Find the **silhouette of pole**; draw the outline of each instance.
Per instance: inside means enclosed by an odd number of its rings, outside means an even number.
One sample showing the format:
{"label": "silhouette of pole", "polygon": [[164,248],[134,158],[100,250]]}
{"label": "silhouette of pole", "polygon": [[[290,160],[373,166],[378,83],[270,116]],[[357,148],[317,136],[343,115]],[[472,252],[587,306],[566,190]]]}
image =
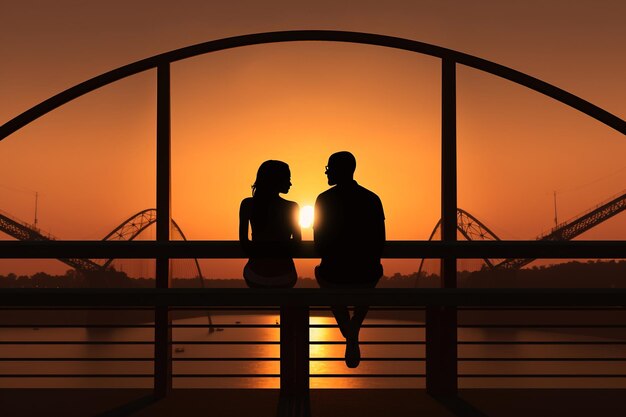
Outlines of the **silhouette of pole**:
{"label": "silhouette of pole", "polygon": [[305,306],[290,306],[282,305],[280,309],[280,392],[277,417],[310,417],[309,376],[309,309]]}
{"label": "silhouette of pole", "polygon": [[[170,91],[170,66],[168,62],[158,65],[157,72],[157,182],[156,198],[157,214],[156,227],[157,231],[156,238],[157,242],[166,242],[170,241],[171,225],[171,134]],[[164,397],[172,390],[172,347],[171,318],[168,306],[156,306],[155,311],[154,391],[156,397]],[[159,256],[156,260],[156,288],[165,289],[170,287],[169,257]]]}
{"label": "silhouette of pole", "polygon": [[[457,395],[457,314],[456,307],[440,306],[427,306],[426,313],[426,384],[428,393],[432,395],[446,396]],[[441,239],[445,242],[457,242],[457,179],[456,156],[456,65],[455,61],[448,59],[442,59],[442,142]],[[441,287],[446,288],[456,288],[456,257],[445,256],[441,262]]]}

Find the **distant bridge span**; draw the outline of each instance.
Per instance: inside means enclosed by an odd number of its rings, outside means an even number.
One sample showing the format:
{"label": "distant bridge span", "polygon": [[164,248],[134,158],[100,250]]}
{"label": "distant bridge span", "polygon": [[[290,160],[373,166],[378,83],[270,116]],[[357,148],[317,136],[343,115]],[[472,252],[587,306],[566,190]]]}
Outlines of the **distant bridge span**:
{"label": "distant bridge span", "polygon": [[[571,240],[576,237],[618,214],[626,209],[626,191],[621,194],[602,202],[580,215],[559,224],[548,233],[538,236],[535,240],[544,240],[559,241]],[[457,230],[468,240],[501,240],[498,236],[479,220],[468,212],[459,208],[457,212]],[[486,265],[490,268],[518,269],[532,262],[535,258],[520,259],[515,257],[507,259],[484,259]],[[439,219],[428,240],[432,240],[440,229],[441,221]],[[418,272],[422,271],[424,260],[422,259]]]}
{"label": "distant bridge span", "polygon": [[[124,221],[102,239],[104,241],[132,241],[147,228],[156,222],[156,209],[151,208],[143,210],[135,214]],[[45,241],[56,240],[53,236],[37,228],[6,213],[0,212],[0,231],[5,233],[19,240],[32,241]],[[75,269],[85,272],[92,272],[106,270],[114,260],[113,258],[107,260],[103,263],[88,259],[70,258],[61,258],[60,261]],[[172,231],[177,234],[186,241],[186,237],[176,222],[172,218]],[[196,258],[194,259],[199,278],[203,288],[204,286],[203,277],[200,266]]]}
{"label": "distant bridge span", "polygon": [[[51,235],[43,232],[39,229],[29,224],[11,216],[6,213],[0,212],[0,231],[19,240],[26,241],[44,241],[57,240]],[[59,258],[60,261],[80,271],[98,271],[102,270],[102,266],[92,260],[75,258]]]}

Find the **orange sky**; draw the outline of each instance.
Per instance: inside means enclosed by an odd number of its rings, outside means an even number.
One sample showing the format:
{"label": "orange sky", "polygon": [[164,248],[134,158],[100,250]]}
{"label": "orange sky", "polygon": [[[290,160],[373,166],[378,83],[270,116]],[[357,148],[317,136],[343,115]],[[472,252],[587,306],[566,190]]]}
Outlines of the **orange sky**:
{"label": "orange sky", "polygon": [[[323,168],[330,153],[349,149],[358,157],[357,180],[380,195],[386,211],[388,239],[426,239],[439,216],[440,124],[439,61],[434,58],[371,46],[324,43],[295,43],[248,47],[211,54],[172,65],[173,215],[189,239],[236,239],[238,202],[249,194],[258,164],[267,159],[280,159],[291,165],[293,188],[286,197],[302,205],[313,204],[317,194],[327,188]],[[320,1],[303,7],[287,1],[210,2],[190,1],[171,6],[152,1],[109,1],[99,6],[68,0],[55,2],[17,2],[2,6],[0,21],[2,64],[0,86],[0,124],[61,90],[128,62],[195,43],[239,34],[288,29],[343,29],[400,36],[452,48],[504,64],[552,83],[626,119],[626,57],[622,52],[626,46],[625,3],[618,1],[529,1],[514,5],[497,1],[351,2]],[[564,220],[626,189],[626,137],[557,102],[509,82],[462,67],[458,73],[459,206],[474,214],[504,239],[532,239],[553,225],[553,190],[557,192],[560,220]],[[40,194],[39,226],[62,239],[99,239],[133,213],[155,205],[155,72],[147,72],[113,84],[66,105],[0,142],[0,209],[32,222],[35,190]],[[626,233],[626,216],[622,214],[582,236],[586,239],[623,239]],[[65,271],[64,264],[0,260],[0,272]],[[214,262],[207,266],[209,276],[240,276],[241,262]],[[416,271],[416,261],[388,262],[385,273]],[[310,276],[311,261],[300,265],[300,275]]]}

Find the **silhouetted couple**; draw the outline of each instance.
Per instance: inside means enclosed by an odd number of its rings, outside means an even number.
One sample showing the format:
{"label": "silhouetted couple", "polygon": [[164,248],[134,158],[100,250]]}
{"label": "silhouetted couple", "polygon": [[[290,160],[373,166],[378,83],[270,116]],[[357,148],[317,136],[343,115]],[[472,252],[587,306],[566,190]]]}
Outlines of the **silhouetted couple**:
{"label": "silhouetted couple", "polygon": [[[321,288],[374,288],[383,272],[380,261],[385,240],[384,214],[382,204],[378,196],[358,184],[353,178],[356,167],[356,160],[352,154],[344,151],[330,155],[325,173],[332,188],[319,195],[315,204],[314,237],[316,250],[322,261],[315,269],[316,278]],[[290,255],[289,246],[298,244],[301,240],[301,233],[298,223],[299,209],[297,203],[280,198],[279,193],[287,193],[291,185],[289,166],[281,161],[266,161],[259,168],[253,190],[253,197],[242,200],[240,211],[240,239],[250,259],[244,269],[244,278],[249,286],[257,288],[281,287],[288,288],[296,284],[297,275],[293,261]],[[360,364],[359,332],[368,310],[369,306],[355,306],[351,317],[347,306],[336,305],[331,308],[346,343],[345,359],[348,367],[354,368]],[[266,247],[278,251],[268,257]],[[252,239],[248,235],[248,223],[252,229]]]}

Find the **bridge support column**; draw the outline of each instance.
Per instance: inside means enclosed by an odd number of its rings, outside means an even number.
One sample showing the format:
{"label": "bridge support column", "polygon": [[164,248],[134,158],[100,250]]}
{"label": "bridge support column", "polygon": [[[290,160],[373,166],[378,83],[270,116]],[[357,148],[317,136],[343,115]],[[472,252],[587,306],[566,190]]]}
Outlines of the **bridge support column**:
{"label": "bridge support column", "polygon": [[311,416],[310,409],[309,384],[309,310],[307,306],[281,306],[280,313],[280,395],[277,416],[282,417],[307,417]]}
{"label": "bridge support column", "polygon": [[430,395],[447,397],[457,395],[457,337],[456,329],[457,319],[457,307],[441,306],[426,306],[426,385],[427,391]]}
{"label": "bridge support column", "polygon": [[[157,72],[157,150],[156,207],[157,211],[156,226],[156,241],[165,243],[170,241],[171,223],[171,136],[170,87],[170,67],[169,63],[158,65]],[[172,390],[172,341],[171,320],[169,306],[156,306],[155,311],[154,361],[154,393],[157,398],[165,397]],[[165,289],[170,287],[169,258],[165,257],[156,257],[156,288]]]}
{"label": "bridge support column", "polygon": [[[457,394],[457,307],[441,306],[428,306],[426,313],[426,383],[428,394],[442,396],[453,396]],[[445,57],[442,61],[442,143],[441,224],[441,240],[445,242],[455,242],[457,238],[457,168],[456,145],[456,62]],[[441,287],[446,288],[456,288],[456,259],[452,257],[446,257],[441,260]]]}

